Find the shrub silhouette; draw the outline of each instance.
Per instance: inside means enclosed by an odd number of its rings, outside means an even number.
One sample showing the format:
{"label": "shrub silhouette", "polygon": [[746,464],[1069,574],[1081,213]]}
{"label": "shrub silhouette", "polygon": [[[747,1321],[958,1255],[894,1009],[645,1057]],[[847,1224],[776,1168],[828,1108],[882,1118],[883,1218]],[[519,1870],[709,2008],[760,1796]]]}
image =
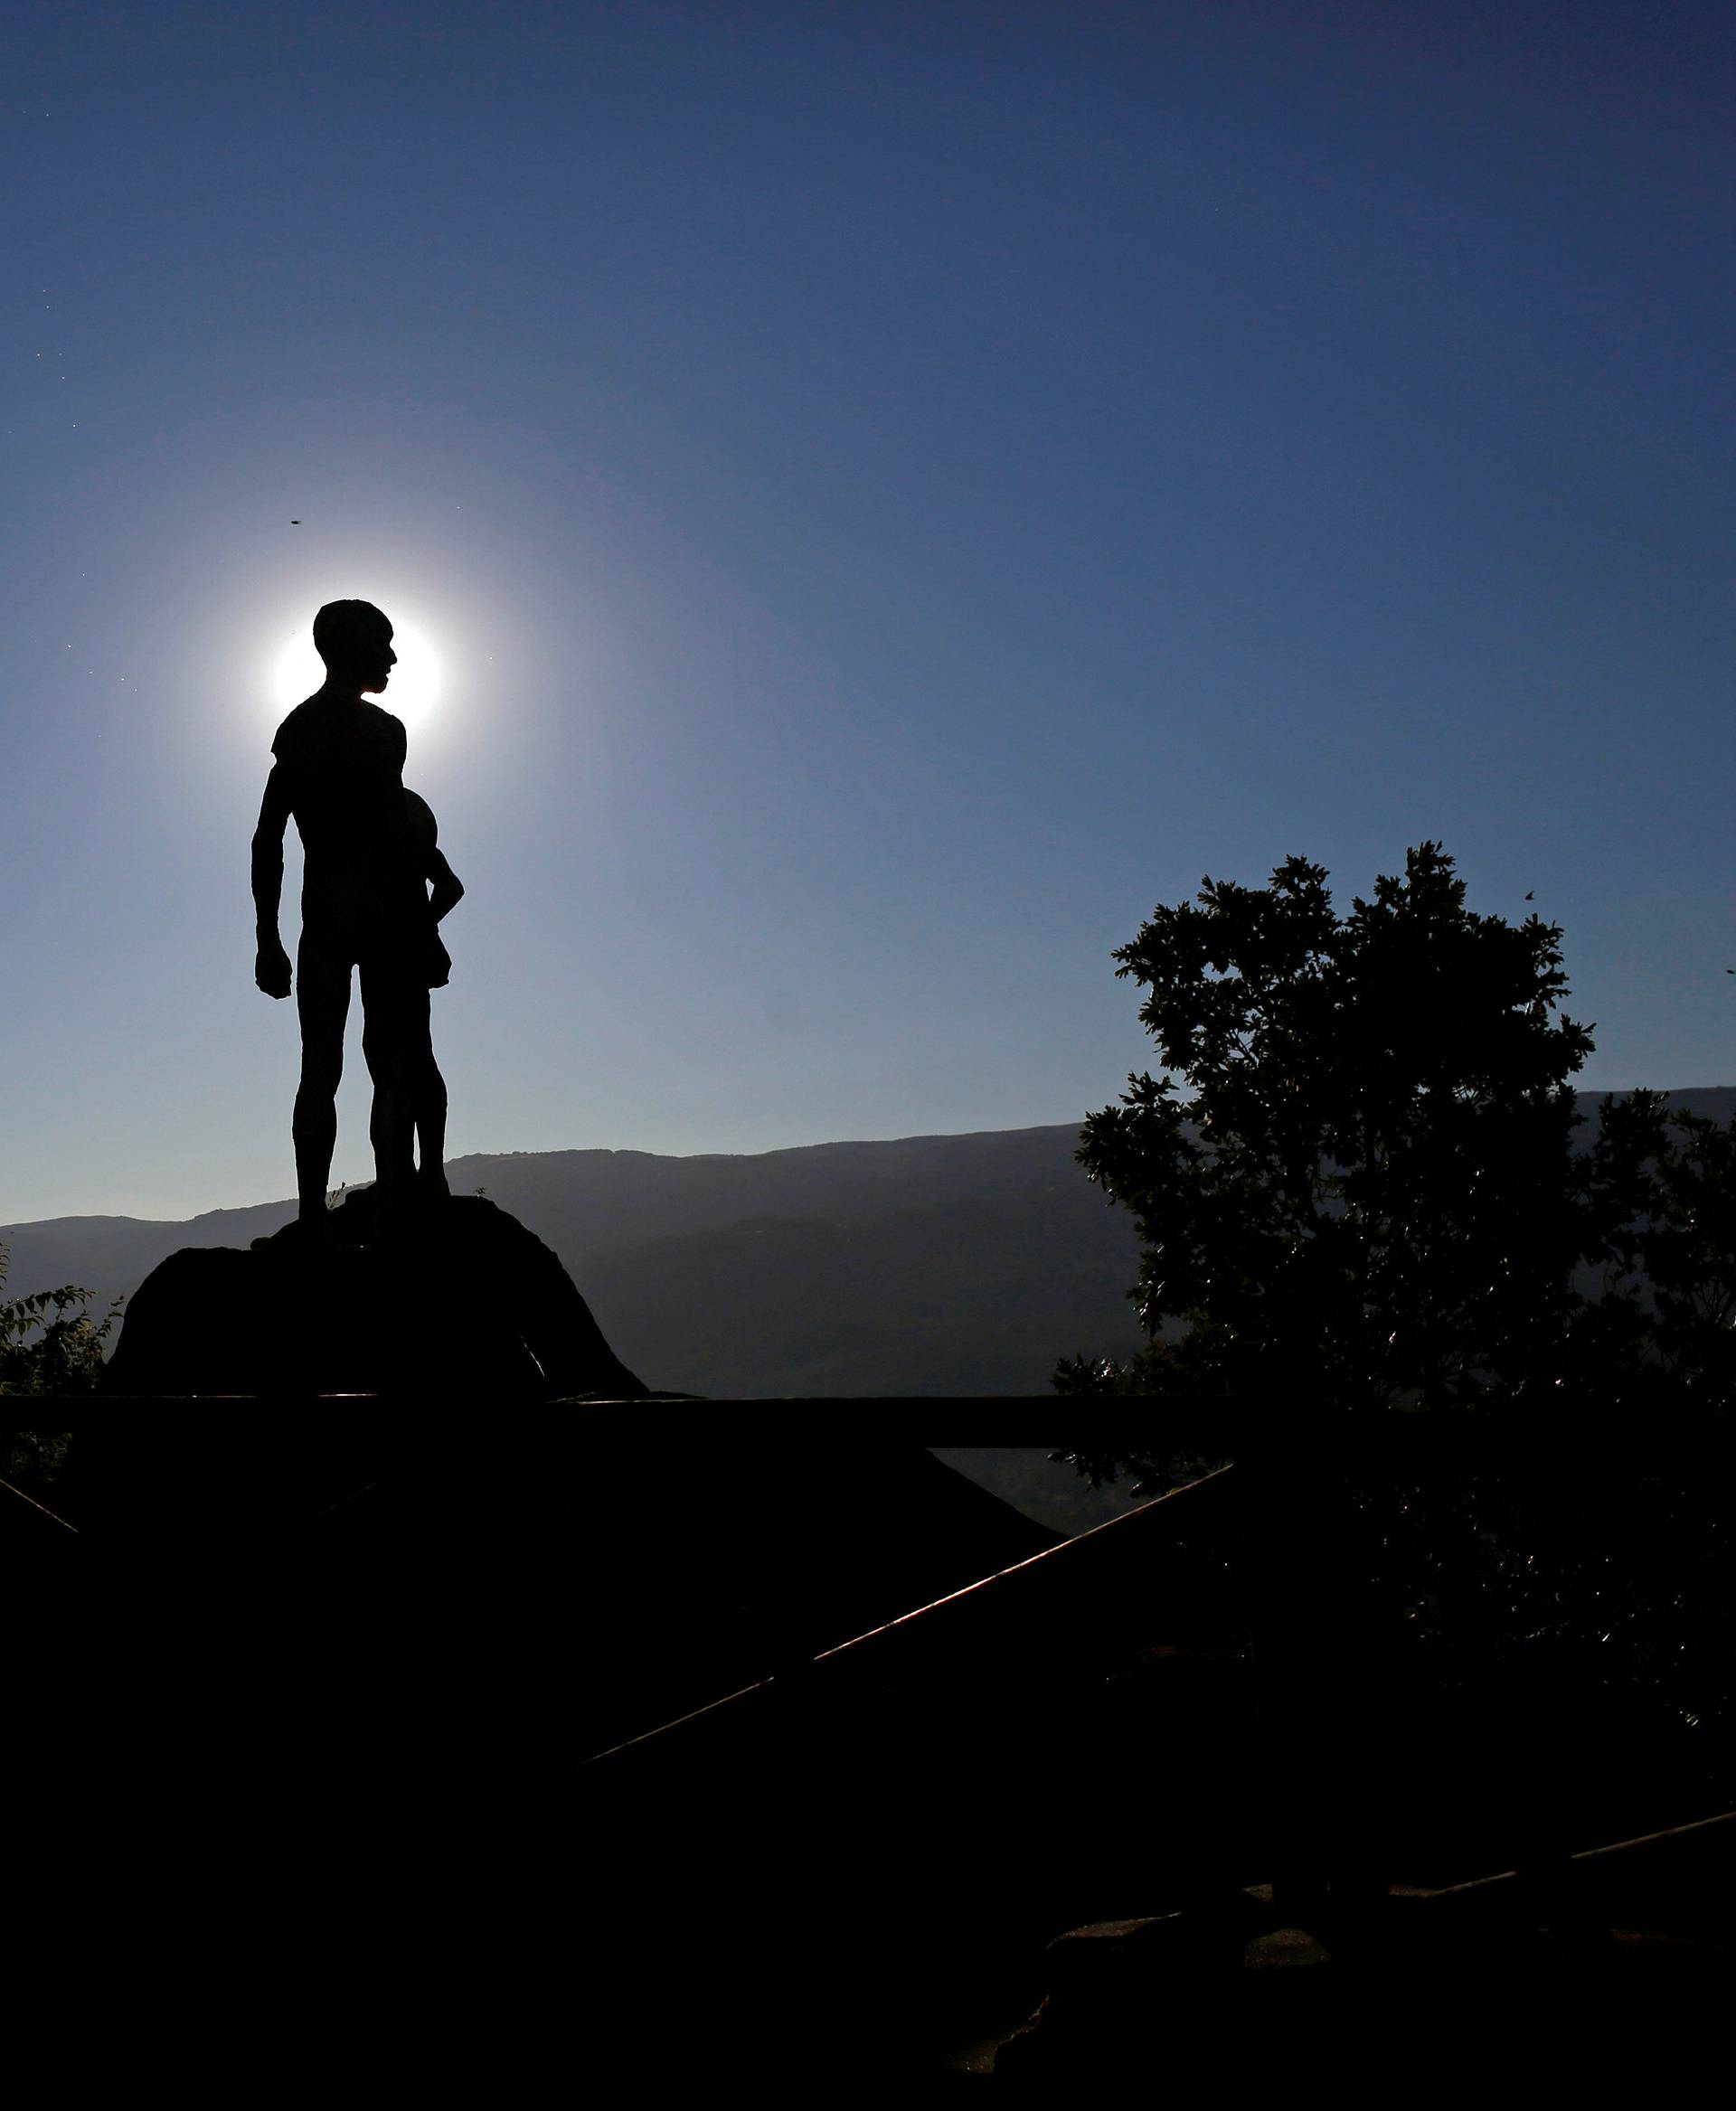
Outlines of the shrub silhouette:
{"label": "shrub silhouette", "polygon": [[[92,1320],[89,1309],[94,1292],[71,1285],[0,1301],[0,1396],[31,1396],[95,1391],[102,1367],[103,1347],[125,1299],[116,1298],[100,1324]],[[0,1244],[0,1288],[6,1283],[9,1260],[6,1248]]]}

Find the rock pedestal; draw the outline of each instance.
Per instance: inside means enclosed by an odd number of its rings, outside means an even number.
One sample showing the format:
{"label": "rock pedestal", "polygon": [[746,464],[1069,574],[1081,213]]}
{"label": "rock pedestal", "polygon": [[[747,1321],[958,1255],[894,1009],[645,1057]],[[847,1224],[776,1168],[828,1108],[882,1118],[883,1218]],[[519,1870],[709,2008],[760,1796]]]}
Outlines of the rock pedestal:
{"label": "rock pedestal", "polygon": [[311,1228],[297,1221],[248,1249],[183,1249],[160,1264],[133,1295],[103,1384],[108,1393],[282,1397],[351,1393],[420,1398],[462,1392],[482,1400],[645,1397],[647,1388],[616,1358],[557,1255],[516,1220],[485,1198],[429,1195],[392,1202],[365,1188]]}

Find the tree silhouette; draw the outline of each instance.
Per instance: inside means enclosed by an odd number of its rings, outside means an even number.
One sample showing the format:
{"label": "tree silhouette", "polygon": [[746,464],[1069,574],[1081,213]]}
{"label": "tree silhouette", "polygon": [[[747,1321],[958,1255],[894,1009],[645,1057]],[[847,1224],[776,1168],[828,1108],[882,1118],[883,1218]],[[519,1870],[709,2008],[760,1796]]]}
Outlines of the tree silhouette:
{"label": "tree silhouette", "polygon": [[[1594,1044],[1561,1007],[1567,994],[1559,926],[1473,914],[1450,856],[1428,841],[1341,918],[1318,865],[1290,858],[1261,890],[1207,880],[1195,902],[1158,909],[1115,961],[1147,992],[1139,1013],[1166,1070],[1132,1077],[1119,1103],[1089,1117],[1078,1156],[1091,1179],[1136,1215],[1143,1249],[1135,1298],[1149,1344],[1124,1365],[1075,1356],[1055,1370],[1063,1394],[1232,1395],[1265,1427],[1298,1436],[1262,1482],[1261,1524],[1311,1579],[1302,1626],[1515,1649],[1531,1668],[1545,1647],[1584,1685],[1619,1685],[1706,1736],[1736,1720],[1736,1642],[1730,1625],[1730,1560],[1715,1519],[1724,1484],[1694,1446],[1674,1447],[1671,1418],[1691,1413],[1712,1438],[1736,1393],[1736,1128],[1675,1109],[1656,1091],[1604,1098],[1596,1128],[1581,1124],[1569,1082]],[[1188,1412],[1184,1440],[1155,1409],[1146,1426],[1061,1453],[1095,1486],[1128,1475],[1135,1497],[1158,1492],[1235,1450],[1244,1421],[1228,1417],[1215,1454],[1211,1417]],[[1401,1409],[1485,1412],[1490,1442],[1439,1479],[1341,1445],[1310,1447],[1333,1419]],[[1504,1424],[1532,1409],[1545,1431],[1599,1427],[1607,1439],[1575,1448],[1578,1494],[1563,1502],[1546,1468],[1507,1481]],[[1288,1618],[1280,1563],[1267,1579],[1273,1621]],[[1334,1546],[1343,1572],[1328,1593],[1317,1571]],[[1736,1750],[1719,1741],[1714,1770],[1726,1789]],[[1338,1674],[1348,1692],[1363,1661],[1351,1651]]]}
{"label": "tree silhouette", "polygon": [[[1343,1409],[1468,1407],[1574,1395],[1631,1405],[1667,1379],[1728,1387],[1736,1282],[1736,1206],[1724,1199],[1723,1173],[1736,1166],[1736,1136],[1668,1111],[1656,1093],[1609,1103],[1590,1149],[1575,1150],[1573,1076],[1593,1046],[1586,1029],[1565,1016],[1561,927],[1472,913],[1449,855],[1427,841],[1341,919],[1320,866],[1292,857],[1262,890],[1206,881],[1196,902],[1159,909],[1115,960],[1149,992],[1140,1011],[1167,1071],[1133,1077],[1119,1104],[1089,1117],[1079,1157],[1089,1175],[1137,1216],[1144,1253],[1135,1298],[1151,1344],[1124,1367],[1075,1358],[1056,1370],[1061,1391],[1231,1392],[1278,1398],[1299,1389]],[[1574,1285],[1575,1269],[1601,1271],[1595,1300]]]}

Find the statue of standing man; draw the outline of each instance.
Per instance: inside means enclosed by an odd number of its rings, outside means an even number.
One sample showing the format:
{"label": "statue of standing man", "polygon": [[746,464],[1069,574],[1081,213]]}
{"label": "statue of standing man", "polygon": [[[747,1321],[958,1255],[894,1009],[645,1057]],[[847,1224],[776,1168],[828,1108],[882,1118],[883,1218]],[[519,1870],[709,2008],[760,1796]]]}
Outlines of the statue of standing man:
{"label": "statue of standing man", "polygon": [[336,1134],[336,1104],[354,968],[360,971],[364,1054],[374,1089],[370,1127],[378,1187],[388,1202],[421,1191],[446,1193],[442,1169],[447,1092],[430,1049],[429,991],[445,983],[449,962],[435,927],[464,891],[439,848],[432,814],[402,783],[407,740],[402,721],[368,699],[385,692],[395,659],[391,622],[371,603],[350,599],[326,605],[315,618],[312,637],[327,673],[324,685],[287,717],[272,742],[274,759],[252,843],[252,887],[257,919],[256,985],[274,999],[290,994],[293,971],[278,930],[285,827],[293,813],[305,852],[301,932],[293,977],[302,1039],[302,1064],[292,1123],[302,1223],[313,1230],[323,1224]]}

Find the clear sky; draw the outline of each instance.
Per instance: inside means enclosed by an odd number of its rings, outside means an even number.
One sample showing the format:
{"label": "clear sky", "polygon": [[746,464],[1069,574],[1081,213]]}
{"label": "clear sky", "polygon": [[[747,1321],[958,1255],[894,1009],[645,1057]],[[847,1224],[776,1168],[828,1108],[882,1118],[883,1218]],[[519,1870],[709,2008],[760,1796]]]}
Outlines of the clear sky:
{"label": "clear sky", "polygon": [[[1109,952],[1207,873],[1259,882],[1290,853],[1326,862],[1347,901],[1424,836],[1446,841],[1479,909],[1562,923],[1576,1016],[1597,1023],[1589,1087],[1736,1082],[1730,659],[1733,18],[1727,5],[1131,4],[753,4],[10,5],[5,12],[5,682],[0,683],[0,1220],[99,1211],[164,1216],[291,1193],[295,1014],[254,990],[248,857],[289,637],[328,597],[369,597],[416,633],[440,693],[411,730],[406,780],[431,801],[468,896],[446,928],[456,968],[434,1011],[458,1153],[607,1145],[681,1153],[1067,1121],[1112,1099],[1147,1048]],[[366,1088],[354,1020],[335,1178],[367,1178]]]}

